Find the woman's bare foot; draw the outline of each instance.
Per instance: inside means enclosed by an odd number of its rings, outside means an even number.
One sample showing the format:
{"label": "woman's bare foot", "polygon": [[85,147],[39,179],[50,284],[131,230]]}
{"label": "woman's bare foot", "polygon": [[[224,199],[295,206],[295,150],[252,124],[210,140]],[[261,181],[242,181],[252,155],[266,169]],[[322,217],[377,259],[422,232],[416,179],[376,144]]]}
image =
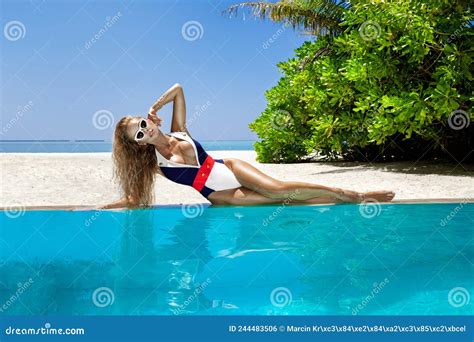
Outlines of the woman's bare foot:
{"label": "woman's bare foot", "polygon": [[363,202],[366,201],[374,200],[378,202],[387,202],[391,201],[394,197],[395,193],[391,191],[371,191],[373,192],[369,192],[361,193],[361,198]]}

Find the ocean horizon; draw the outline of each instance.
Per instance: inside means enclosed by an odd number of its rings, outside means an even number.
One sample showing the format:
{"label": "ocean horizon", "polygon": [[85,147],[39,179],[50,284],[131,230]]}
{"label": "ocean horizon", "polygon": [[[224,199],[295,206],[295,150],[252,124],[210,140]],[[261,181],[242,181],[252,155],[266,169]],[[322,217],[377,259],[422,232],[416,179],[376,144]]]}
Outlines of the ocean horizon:
{"label": "ocean horizon", "polygon": [[[73,140],[25,140],[0,140],[0,153],[83,153],[112,152],[112,141],[100,140],[79,139]],[[254,150],[253,145],[256,141],[250,140],[224,140],[210,141],[202,140],[200,142],[204,149],[211,151],[234,150]]]}

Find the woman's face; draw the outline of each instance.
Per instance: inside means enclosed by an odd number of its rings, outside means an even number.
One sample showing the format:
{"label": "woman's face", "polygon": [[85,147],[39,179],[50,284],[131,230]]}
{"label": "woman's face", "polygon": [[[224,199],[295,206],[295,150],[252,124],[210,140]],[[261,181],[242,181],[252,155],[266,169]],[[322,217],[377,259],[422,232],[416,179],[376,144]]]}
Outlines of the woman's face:
{"label": "woman's face", "polygon": [[[158,137],[160,132],[157,126],[150,120],[145,118],[139,117],[134,117],[128,122],[127,129],[127,134],[130,139],[133,140],[142,145],[151,144],[156,141]],[[140,127],[142,120],[146,120],[146,128]],[[144,137],[141,139],[136,139],[138,134],[138,138]]]}

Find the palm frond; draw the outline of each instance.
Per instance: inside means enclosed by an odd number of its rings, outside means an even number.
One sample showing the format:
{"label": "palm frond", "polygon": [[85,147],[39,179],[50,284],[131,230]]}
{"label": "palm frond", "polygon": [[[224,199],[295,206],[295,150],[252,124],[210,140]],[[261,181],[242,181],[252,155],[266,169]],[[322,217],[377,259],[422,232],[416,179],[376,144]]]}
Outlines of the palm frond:
{"label": "palm frond", "polygon": [[343,30],[340,25],[344,11],[349,7],[348,1],[324,0],[282,0],[276,3],[264,2],[245,2],[233,5],[224,10],[222,14],[226,14],[238,16],[239,9],[248,9],[254,17],[264,20],[269,19],[275,22],[289,23],[295,29],[301,29],[314,35],[322,35],[326,34],[335,35]]}

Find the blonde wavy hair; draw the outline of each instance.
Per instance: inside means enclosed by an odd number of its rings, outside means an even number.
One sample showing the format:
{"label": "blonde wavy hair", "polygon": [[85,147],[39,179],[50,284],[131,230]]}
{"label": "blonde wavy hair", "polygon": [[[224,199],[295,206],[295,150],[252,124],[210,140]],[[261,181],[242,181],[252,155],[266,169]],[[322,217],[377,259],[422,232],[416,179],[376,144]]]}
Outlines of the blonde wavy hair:
{"label": "blonde wavy hair", "polygon": [[156,175],[158,171],[158,165],[154,146],[149,144],[142,146],[127,136],[127,127],[129,123],[134,117],[130,116],[124,116],[116,125],[114,134],[112,155],[114,167],[114,180],[119,182],[122,194],[129,199],[131,195],[136,200],[135,204],[148,206],[152,204],[154,200],[154,183]]}

